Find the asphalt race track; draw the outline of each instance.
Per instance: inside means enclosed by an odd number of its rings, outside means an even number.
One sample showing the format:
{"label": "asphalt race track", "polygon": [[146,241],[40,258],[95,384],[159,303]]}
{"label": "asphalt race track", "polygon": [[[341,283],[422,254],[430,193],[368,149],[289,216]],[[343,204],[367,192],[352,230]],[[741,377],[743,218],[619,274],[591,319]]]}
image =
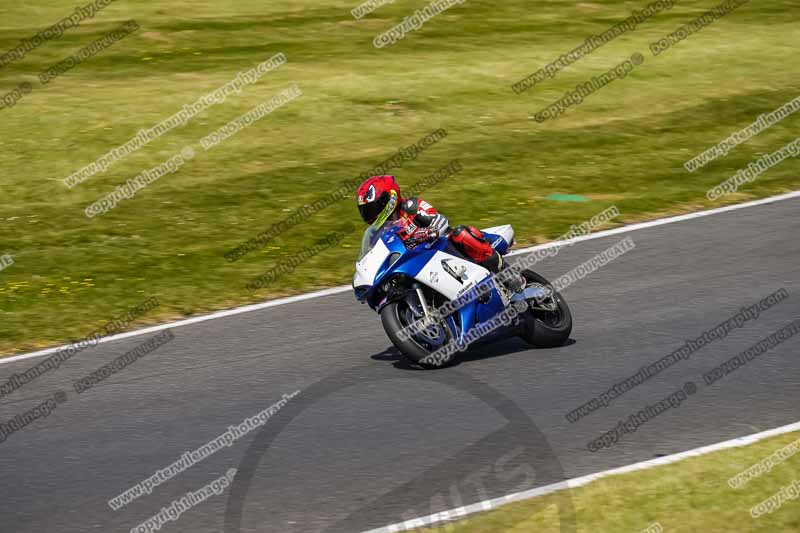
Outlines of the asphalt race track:
{"label": "asphalt race track", "polygon": [[[535,267],[552,280],[629,235],[636,248],[565,290],[575,321],[571,345],[556,349],[532,349],[517,339],[470,350],[459,366],[427,373],[400,365],[376,315],[348,292],[172,329],[175,339],[79,395],[72,383],[155,335],[138,336],[89,348],[62,365],[0,399],[0,422],[5,422],[63,390],[68,398],[47,416],[7,436],[0,446],[0,471],[5,492],[0,504],[0,532],[128,532],[189,491],[195,491],[232,468],[239,468],[234,486],[189,510],[161,530],[194,533],[228,531],[362,531],[524,489],[718,442],[800,420],[800,338],[792,338],[709,387],[700,375],[800,316],[800,199],[796,198],[578,243]],[[565,414],[714,326],[783,287],[790,297],[578,422],[568,423]],[[115,512],[106,501],[296,390],[301,391],[264,425]],[[697,385],[697,392],[608,448],[591,453],[586,444],[617,425],[620,420],[684,387],[688,381]],[[40,362],[40,358],[0,365],[0,383]],[[559,510],[569,531],[570,502],[565,496]]]}

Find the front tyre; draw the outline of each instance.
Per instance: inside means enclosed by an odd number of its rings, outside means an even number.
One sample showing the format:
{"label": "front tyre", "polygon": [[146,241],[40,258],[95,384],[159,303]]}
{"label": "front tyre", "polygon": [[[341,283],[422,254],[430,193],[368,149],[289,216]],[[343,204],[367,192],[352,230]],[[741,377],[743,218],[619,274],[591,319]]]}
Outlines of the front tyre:
{"label": "front tyre", "polygon": [[382,324],[387,335],[394,345],[410,363],[428,369],[444,367],[452,363],[456,354],[451,354],[446,357],[437,359],[436,364],[424,361],[433,353],[450,342],[452,335],[444,321],[431,325],[423,331],[401,338],[399,332],[406,329],[409,325],[425,317],[413,306],[404,299],[387,304],[380,312]]}
{"label": "front tyre", "polygon": [[549,296],[528,300],[529,308],[523,316],[521,337],[532,345],[549,348],[563,346],[569,338],[572,330],[572,318],[570,309],[565,299],[544,277],[530,270],[523,270],[522,275],[526,278],[526,287],[538,286],[546,290]]}

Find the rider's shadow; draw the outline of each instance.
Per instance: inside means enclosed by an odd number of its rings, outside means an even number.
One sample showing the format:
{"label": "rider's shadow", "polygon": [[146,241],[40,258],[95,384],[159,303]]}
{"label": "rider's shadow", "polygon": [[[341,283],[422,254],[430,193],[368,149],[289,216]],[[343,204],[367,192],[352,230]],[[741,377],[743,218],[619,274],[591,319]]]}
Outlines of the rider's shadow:
{"label": "rider's shadow", "polygon": [[[458,355],[454,363],[441,369],[451,368],[466,363],[511,355],[522,352],[533,351],[551,350],[557,348],[544,348],[534,347],[519,338],[510,338],[473,346]],[[396,347],[392,346],[370,357],[375,361],[392,361],[395,368],[402,370],[422,370],[421,368],[412,364],[406,359],[402,355]],[[575,339],[569,338],[562,347],[566,347],[576,343]]]}

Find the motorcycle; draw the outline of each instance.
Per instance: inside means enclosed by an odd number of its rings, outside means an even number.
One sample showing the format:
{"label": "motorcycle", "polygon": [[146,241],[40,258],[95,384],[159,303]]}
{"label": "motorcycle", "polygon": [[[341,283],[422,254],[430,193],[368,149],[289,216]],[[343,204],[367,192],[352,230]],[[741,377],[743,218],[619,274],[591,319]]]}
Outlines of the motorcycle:
{"label": "motorcycle", "polygon": [[[544,277],[529,269],[519,272],[526,280],[525,290],[513,294],[487,269],[473,262],[459,252],[444,236],[408,249],[398,234],[403,228],[402,223],[388,223],[378,229],[370,227],[365,231],[353,281],[353,289],[357,300],[368,305],[380,315],[383,327],[390,340],[411,364],[425,368],[434,368],[453,364],[457,354],[473,342],[490,342],[516,334],[532,345],[543,347],[562,346],[568,339],[572,329],[572,317],[568,304]],[[480,230],[498,254],[507,255],[514,242],[514,231],[510,224]]]}

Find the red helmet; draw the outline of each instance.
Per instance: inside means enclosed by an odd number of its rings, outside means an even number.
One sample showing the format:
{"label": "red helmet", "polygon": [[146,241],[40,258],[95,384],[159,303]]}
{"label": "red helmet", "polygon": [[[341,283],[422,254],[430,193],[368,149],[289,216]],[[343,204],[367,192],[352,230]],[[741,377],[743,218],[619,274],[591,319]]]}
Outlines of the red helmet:
{"label": "red helmet", "polygon": [[362,183],[358,190],[358,206],[361,217],[368,224],[379,227],[400,207],[400,189],[393,176],[382,175],[380,176],[372,176]]}

